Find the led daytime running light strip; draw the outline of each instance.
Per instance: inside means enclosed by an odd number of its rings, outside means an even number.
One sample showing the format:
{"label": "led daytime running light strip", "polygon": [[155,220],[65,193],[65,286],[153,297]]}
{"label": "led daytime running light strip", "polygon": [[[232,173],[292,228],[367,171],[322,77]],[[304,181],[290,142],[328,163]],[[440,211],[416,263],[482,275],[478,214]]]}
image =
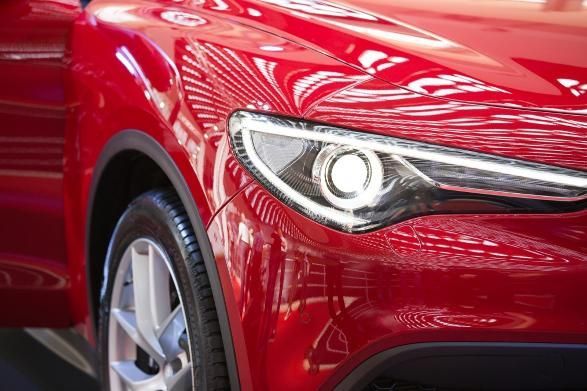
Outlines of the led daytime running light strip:
{"label": "led daytime running light strip", "polygon": [[[504,173],[513,176],[557,184],[587,189],[587,176],[581,177],[555,172],[548,172],[538,169],[526,167],[513,166],[509,164],[512,160],[506,158],[508,163],[495,162],[500,158],[480,153],[481,160],[465,156],[456,156],[452,154],[419,149],[413,147],[399,145],[403,141],[395,138],[390,145],[389,137],[374,135],[370,135],[328,127],[328,132],[324,132],[297,128],[296,129],[247,116],[239,118],[241,130],[245,129],[279,136],[300,138],[332,144],[348,145],[360,149],[368,149],[400,156],[442,163],[484,171],[498,173]],[[366,136],[380,139],[377,141],[360,139]],[[454,151],[453,154],[464,154],[468,151]],[[359,138],[349,137],[349,133],[355,133]],[[422,145],[422,148],[430,149],[435,147]],[[481,159],[493,159],[493,162]],[[420,146],[417,142],[412,144]],[[525,164],[522,162],[515,162],[519,164]],[[579,198],[584,199],[586,195]],[[563,199],[566,197],[557,197]]]}

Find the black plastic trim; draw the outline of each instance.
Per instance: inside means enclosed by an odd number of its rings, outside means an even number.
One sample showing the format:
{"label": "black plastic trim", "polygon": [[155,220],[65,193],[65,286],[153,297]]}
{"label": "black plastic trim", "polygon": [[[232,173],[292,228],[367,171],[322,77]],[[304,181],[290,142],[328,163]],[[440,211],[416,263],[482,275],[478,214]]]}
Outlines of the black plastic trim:
{"label": "black plastic trim", "polygon": [[112,158],[122,152],[131,151],[137,151],[147,156],[159,166],[172,184],[189,216],[195,234],[206,266],[218,315],[225,352],[231,388],[236,391],[240,390],[240,385],[234,347],[225,303],[219,275],[208,236],[197,207],[186,182],[177,166],[167,152],[154,138],[143,132],[136,130],[123,130],[110,139],[104,147],[94,168],[86,217],[86,274],[91,318],[93,327],[95,323],[95,307],[92,301],[90,274],[90,250],[89,246],[90,240],[91,217],[95,201],[95,195],[103,172]]}
{"label": "black plastic trim", "polygon": [[587,389],[587,372],[584,367],[587,362],[587,345],[576,344],[523,343],[480,342],[441,342],[437,343],[422,343],[400,346],[374,355],[359,365],[336,386],[336,391],[362,390],[377,378],[384,377],[422,385],[448,389],[483,390],[540,390]]}

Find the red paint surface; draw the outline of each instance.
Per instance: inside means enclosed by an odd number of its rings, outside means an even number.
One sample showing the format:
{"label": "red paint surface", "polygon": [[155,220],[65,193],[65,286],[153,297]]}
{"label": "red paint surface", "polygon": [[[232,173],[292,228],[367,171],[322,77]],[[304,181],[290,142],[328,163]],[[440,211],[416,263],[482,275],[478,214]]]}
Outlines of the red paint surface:
{"label": "red paint surface", "polygon": [[371,233],[358,235],[344,234],[324,227],[290,210],[258,185],[252,184],[231,201],[215,219],[209,229],[218,263],[226,263],[227,274],[223,281],[225,292],[232,292],[238,311],[231,320],[242,329],[246,353],[255,389],[313,389],[324,384],[326,390],[363,359],[378,351],[408,343],[443,341],[587,342],[587,301],[581,291],[587,279],[586,241],[587,213],[543,216],[538,215],[470,216],[463,215],[422,217]]}
{"label": "red paint surface", "polygon": [[67,57],[66,46],[73,21],[79,15],[79,5],[73,0],[60,0],[44,1],[36,0],[18,1],[11,0],[0,3],[0,321],[2,325],[18,326],[21,322],[32,326],[39,325],[66,326],[70,321],[68,308],[69,278],[67,274],[63,206],[63,150],[68,103],[65,96],[65,79],[67,72]]}
{"label": "red paint surface", "polygon": [[[363,235],[344,234],[314,223],[285,207],[253,181],[232,156],[226,138],[226,119],[233,110],[250,109],[313,119],[361,130],[587,170],[587,82],[586,11],[572,1],[556,3],[448,1],[439,12],[436,2],[347,0],[344,6],[316,2],[313,7],[294,1],[95,1],[82,12],[74,0],[36,1],[7,1],[0,5],[0,203],[0,305],[2,326],[75,326],[93,340],[87,297],[85,247],[86,212],[94,167],[106,142],[123,129],[138,129],[150,135],[166,149],[185,178],[209,233],[223,285],[243,389],[328,388],[362,360],[380,350],[406,343],[429,341],[516,341],[587,342],[587,306],[583,287],[587,280],[587,215],[583,212],[559,215],[425,216]],[[34,305],[50,310],[34,312]]]}

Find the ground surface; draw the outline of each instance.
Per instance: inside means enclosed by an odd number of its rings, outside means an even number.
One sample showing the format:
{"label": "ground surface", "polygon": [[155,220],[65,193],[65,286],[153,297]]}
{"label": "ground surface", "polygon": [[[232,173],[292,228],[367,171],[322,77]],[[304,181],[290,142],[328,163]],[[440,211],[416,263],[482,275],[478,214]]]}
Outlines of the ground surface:
{"label": "ground surface", "polygon": [[64,391],[72,390],[91,391],[99,390],[98,382],[61,359],[31,337],[22,330],[0,330],[0,391],[51,391],[55,390]]}

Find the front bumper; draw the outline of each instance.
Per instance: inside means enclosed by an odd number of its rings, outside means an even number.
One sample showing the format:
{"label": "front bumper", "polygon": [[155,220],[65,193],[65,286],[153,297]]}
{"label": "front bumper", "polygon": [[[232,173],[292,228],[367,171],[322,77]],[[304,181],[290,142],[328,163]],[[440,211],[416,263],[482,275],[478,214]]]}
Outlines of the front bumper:
{"label": "front bumper", "polygon": [[450,390],[543,390],[584,389],[587,384],[587,372],[583,369],[587,358],[587,345],[533,343],[473,342],[441,343],[424,343],[401,346],[378,353],[361,364],[336,386],[336,391],[353,390],[378,391],[417,390],[435,391]]}
{"label": "front bumper", "polygon": [[289,209],[254,182],[232,199],[213,220],[208,230],[220,272],[235,345],[240,377],[256,389],[333,389],[371,357],[398,347],[426,343],[474,343],[494,342],[523,343],[587,344],[587,239],[587,211],[558,215],[458,215],[421,217],[370,233],[355,235],[334,231],[310,220]]}

